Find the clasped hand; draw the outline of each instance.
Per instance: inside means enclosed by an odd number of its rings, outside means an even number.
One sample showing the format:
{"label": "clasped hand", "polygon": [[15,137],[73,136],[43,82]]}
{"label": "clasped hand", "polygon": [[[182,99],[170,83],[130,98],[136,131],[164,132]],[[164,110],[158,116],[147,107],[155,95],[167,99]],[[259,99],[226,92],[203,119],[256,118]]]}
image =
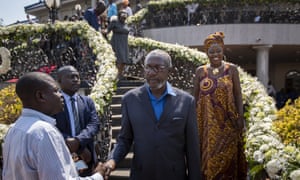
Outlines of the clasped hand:
{"label": "clasped hand", "polygon": [[99,173],[103,176],[105,180],[108,180],[109,177],[111,172],[114,170],[116,165],[114,160],[110,159],[112,160],[109,160],[106,162],[104,164],[100,162],[100,164],[99,162],[96,168],[95,167],[94,173],[98,172]]}

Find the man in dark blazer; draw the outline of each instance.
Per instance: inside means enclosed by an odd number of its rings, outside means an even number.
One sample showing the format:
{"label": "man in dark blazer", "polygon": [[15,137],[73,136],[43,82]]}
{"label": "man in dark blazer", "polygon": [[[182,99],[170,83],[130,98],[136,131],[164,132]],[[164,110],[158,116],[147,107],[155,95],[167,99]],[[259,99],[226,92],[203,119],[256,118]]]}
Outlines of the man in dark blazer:
{"label": "man in dark blazer", "polygon": [[[88,165],[87,169],[78,171],[82,177],[83,176],[91,174],[94,166],[97,164],[97,157],[95,152],[94,143],[94,139],[95,135],[99,132],[99,124],[100,126],[99,118],[97,114],[93,100],[87,96],[81,95],[76,92],[79,90],[80,84],[80,79],[78,71],[72,66],[63,66],[58,70],[57,75],[57,82],[59,83],[64,100],[65,104],[64,110],[53,117],[57,119],[57,122],[56,126],[60,131],[62,133],[68,147],[73,156],[76,160],[81,159]],[[74,103],[72,107],[72,98],[74,99],[73,103]]]}
{"label": "man in dark blazer", "polygon": [[122,125],[117,144],[112,152],[111,159],[104,164],[108,169],[106,176],[109,176],[110,173],[126,155],[129,151],[132,144],[134,156],[131,167],[130,179],[135,180],[200,180],[200,153],[196,115],[195,104],[194,98],[189,94],[170,85],[167,80],[172,65],[171,58],[165,51],[159,50],[153,50],[147,55],[144,63],[144,67],[146,83],[142,86],[130,91],[123,96],[122,105]]}

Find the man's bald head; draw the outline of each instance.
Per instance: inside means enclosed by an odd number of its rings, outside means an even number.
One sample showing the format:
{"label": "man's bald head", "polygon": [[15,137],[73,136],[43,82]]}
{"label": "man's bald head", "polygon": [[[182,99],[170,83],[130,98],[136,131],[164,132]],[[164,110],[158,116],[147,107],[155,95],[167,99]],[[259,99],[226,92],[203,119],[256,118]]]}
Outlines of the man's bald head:
{"label": "man's bald head", "polygon": [[57,82],[49,75],[45,73],[39,72],[31,72],[26,74],[19,79],[16,84],[16,93],[21,100],[24,108],[29,108],[34,109],[43,113],[50,115],[60,112],[63,109],[61,96],[62,96],[58,90]]}
{"label": "man's bald head", "polygon": [[32,98],[37,90],[43,90],[48,87],[50,82],[55,83],[54,79],[50,76],[47,74],[39,72],[30,72],[21,77],[18,81],[16,85],[16,92],[19,97],[22,100],[20,101],[25,101],[29,99],[27,98]]}

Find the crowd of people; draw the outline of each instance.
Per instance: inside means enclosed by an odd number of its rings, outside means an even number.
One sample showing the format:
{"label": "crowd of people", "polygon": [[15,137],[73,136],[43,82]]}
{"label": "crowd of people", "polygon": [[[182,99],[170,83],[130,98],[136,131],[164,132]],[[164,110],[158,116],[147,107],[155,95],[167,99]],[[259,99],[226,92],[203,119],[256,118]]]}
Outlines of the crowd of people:
{"label": "crowd of people", "polygon": [[108,25],[111,17],[114,16],[118,16],[118,12],[123,9],[127,14],[128,16],[132,16],[134,12],[135,12],[139,11],[142,7],[141,2],[140,4],[138,0],[134,11],[131,7],[130,2],[129,0],[123,0],[117,4],[114,0],[99,0],[96,2],[96,6],[95,8],[91,8],[91,7],[85,10],[76,10],[76,13],[72,15],[68,16],[68,15],[64,16],[63,20],[66,21],[77,21],[86,20],[96,31],[100,30],[99,28],[105,29]]}
{"label": "crowd of people", "polygon": [[[116,4],[115,0],[110,0],[106,1],[98,0],[95,8],[89,8],[84,11],[79,11],[75,14],[70,17],[65,16],[64,20],[75,21],[84,20],[92,27],[97,31],[101,32],[108,41],[107,35],[112,31],[112,38],[110,39],[110,43],[114,52],[116,56],[116,64],[118,71],[118,79],[125,79],[124,75],[123,77],[125,66],[133,63],[129,59],[128,36],[131,30],[125,21],[128,17],[133,15],[133,11],[130,6],[130,2],[127,0],[123,0],[120,4]],[[143,7],[141,5],[138,0],[135,10],[136,12]]]}
{"label": "crowd of people", "polygon": [[109,179],[110,174],[125,157],[133,145],[134,156],[130,173],[130,179],[136,180],[171,179],[175,180],[224,179],[247,179],[247,166],[243,146],[245,124],[239,75],[236,66],[223,60],[224,44],[224,33],[218,32],[208,36],[204,42],[205,50],[209,58],[209,63],[196,68],[194,96],[171,85],[168,79],[173,67],[171,56],[164,50],[156,49],[149,52],[143,61],[145,84],[126,93],[122,99],[122,111],[121,130],[117,139],[117,143],[106,162],[98,162],[95,152],[93,141],[94,136],[99,132],[99,122],[94,103],[89,97],[79,94],[80,76],[76,68],[70,65],[59,67],[56,79],[45,73],[39,72],[28,72],[17,81],[16,92],[23,105],[22,114],[8,131],[3,144],[3,169],[2,176],[4,180],[31,179],[93,179],[98,180]]}
{"label": "crowd of people", "polygon": [[98,1],[95,8],[88,9],[84,14],[84,18],[83,19],[87,21],[96,31],[100,31],[104,36],[107,40],[107,34],[113,32],[112,39],[111,37],[110,43],[114,52],[116,56],[116,64],[118,71],[118,79],[124,79],[124,71],[125,65],[132,64],[129,58],[128,37],[130,29],[125,22],[128,16],[132,16],[133,13],[128,0],[123,0],[120,8],[118,8],[116,4],[113,0],[109,0],[107,5],[104,1]]}
{"label": "crowd of people", "polygon": [[213,24],[221,24],[244,23],[300,23],[300,4],[292,5],[294,4],[286,4],[286,6],[280,6],[271,3],[263,5],[258,6],[245,4],[233,3],[229,5],[222,5],[202,4],[194,3],[189,5],[174,8],[166,9],[153,9],[149,14],[146,19],[145,28],[157,27],[178,26],[190,25]]}

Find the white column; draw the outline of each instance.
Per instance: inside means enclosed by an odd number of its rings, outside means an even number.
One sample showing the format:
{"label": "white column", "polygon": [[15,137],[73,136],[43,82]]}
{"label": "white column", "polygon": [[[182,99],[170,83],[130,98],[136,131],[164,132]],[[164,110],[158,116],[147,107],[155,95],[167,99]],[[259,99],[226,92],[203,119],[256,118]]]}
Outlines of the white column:
{"label": "white column", "polygon": [[273,46],[271,45],[263,45],[261,46],[253,46],[253,50],[254,48],[257,52],[256,63],[256,75],[258,78],[266,88],[269,80],[269,49]]}
{"label": "white column", "polygon": [[94,8],[96,7],[96,0],[91,0],[91,7]]}

